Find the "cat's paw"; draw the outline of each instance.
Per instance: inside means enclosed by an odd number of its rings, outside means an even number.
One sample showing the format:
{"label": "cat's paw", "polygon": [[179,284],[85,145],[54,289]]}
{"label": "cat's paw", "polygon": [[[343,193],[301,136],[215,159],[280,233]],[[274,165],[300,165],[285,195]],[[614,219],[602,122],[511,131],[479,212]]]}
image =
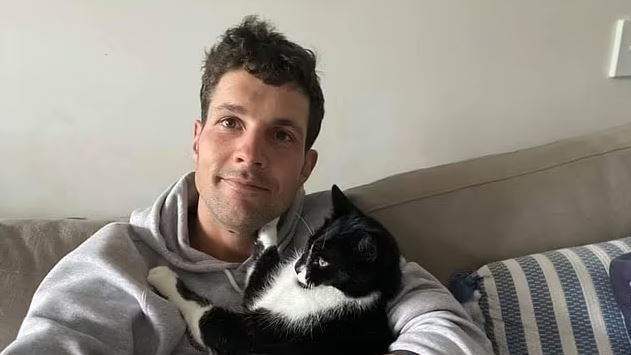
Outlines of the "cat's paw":
{"label": "cat's paw", "polygon": [[156,289],[160,294],[166,298],[170,298],[177,290],[177,275],[169,267],[165,266],[159,266],[151,269],[148,274],[147,279],[148,283]]}
{"label": "cat's paw", "polygon": [[277,245],[277,226],[279,218],[275,218],[275,219],[265,225],[259,230],[258,235],[258,241],[262,244],[264,249]]}

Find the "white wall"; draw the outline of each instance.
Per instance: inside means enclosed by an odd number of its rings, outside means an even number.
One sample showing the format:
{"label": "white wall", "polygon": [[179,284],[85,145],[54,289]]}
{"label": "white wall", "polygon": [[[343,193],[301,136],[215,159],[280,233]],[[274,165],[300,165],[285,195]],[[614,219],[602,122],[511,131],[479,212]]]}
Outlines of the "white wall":
{"label": "white wall", "polygon": [[317,146],[321,161],[306,188],[310,191],[326,189],[334,182],[345,188],[399,172],[499,152],[508,151],[631,122],[631,80],[605,78],[614,23],[620,17],[631,18],[631,4],[628,0],[432,1],[269,1],[246,1],[0,0],[0,217],[124,216],[133,209],[149,204],[167,185],[192,168],[190,152],[193,120],[198,117],[198,90],[202,53],[227,27],[238,23],[244,15],[257,13],[271,20],[292,39],[318,51],[327,111]]}

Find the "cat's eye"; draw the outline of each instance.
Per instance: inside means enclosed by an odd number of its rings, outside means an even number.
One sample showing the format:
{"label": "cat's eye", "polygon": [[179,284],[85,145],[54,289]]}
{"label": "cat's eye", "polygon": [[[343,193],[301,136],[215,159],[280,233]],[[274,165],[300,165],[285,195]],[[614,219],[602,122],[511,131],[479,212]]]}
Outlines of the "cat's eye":
{"label": "cat's eye", "polygon": [[329,265],[329,262],[328,262],[322,258],[318,258],[318,265],[321,267],[325,267]]}

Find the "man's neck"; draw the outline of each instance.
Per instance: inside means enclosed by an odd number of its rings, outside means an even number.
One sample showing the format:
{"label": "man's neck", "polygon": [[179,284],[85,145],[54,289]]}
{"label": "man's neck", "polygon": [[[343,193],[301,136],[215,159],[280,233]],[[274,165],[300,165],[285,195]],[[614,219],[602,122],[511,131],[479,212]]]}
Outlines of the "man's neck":
{"label": "man's neck", "polygon": [[191,213],[189,216],[189,240],[191,247],[226,262],[241,262],[247,259],[251,255],[254,237],[254,232],[250,233],[241,233],[222,228],[213,215],[203,207],[203,203],[199,202],[197,213]]}

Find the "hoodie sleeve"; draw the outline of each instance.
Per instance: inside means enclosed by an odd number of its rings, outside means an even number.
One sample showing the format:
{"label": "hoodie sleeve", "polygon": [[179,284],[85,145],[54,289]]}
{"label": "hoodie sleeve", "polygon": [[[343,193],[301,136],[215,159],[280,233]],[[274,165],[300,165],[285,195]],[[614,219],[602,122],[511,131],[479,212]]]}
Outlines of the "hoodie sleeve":
{"label": "hoodie sleeve", "polygon": [[416,354],[428,355],[439,354],[472,354],[476,355],[493,354],[490,342],[486,336],[470,319],[462,307],[453,297],[445,287],[429,273],[415,263],[402,261],[403,282],[401,291],[390,303],[388,309],[389,320],[397,338],[390,348],[390,352],[403,355]]}
{"label": "hoodie sleeve", "polygon": [[140,301],[143,296],[143,280],[147,269],[132,241],[124,235],[125,228],[117,228],[110,225],[102,229],[72,252],[63,258],[49,273],[42,282],[34,295],[28,312],[21,326],[16,339],[3,351],[1,355],[36,354],[132,354],[134,350],[133,336],[136,321],[142,316]]}

